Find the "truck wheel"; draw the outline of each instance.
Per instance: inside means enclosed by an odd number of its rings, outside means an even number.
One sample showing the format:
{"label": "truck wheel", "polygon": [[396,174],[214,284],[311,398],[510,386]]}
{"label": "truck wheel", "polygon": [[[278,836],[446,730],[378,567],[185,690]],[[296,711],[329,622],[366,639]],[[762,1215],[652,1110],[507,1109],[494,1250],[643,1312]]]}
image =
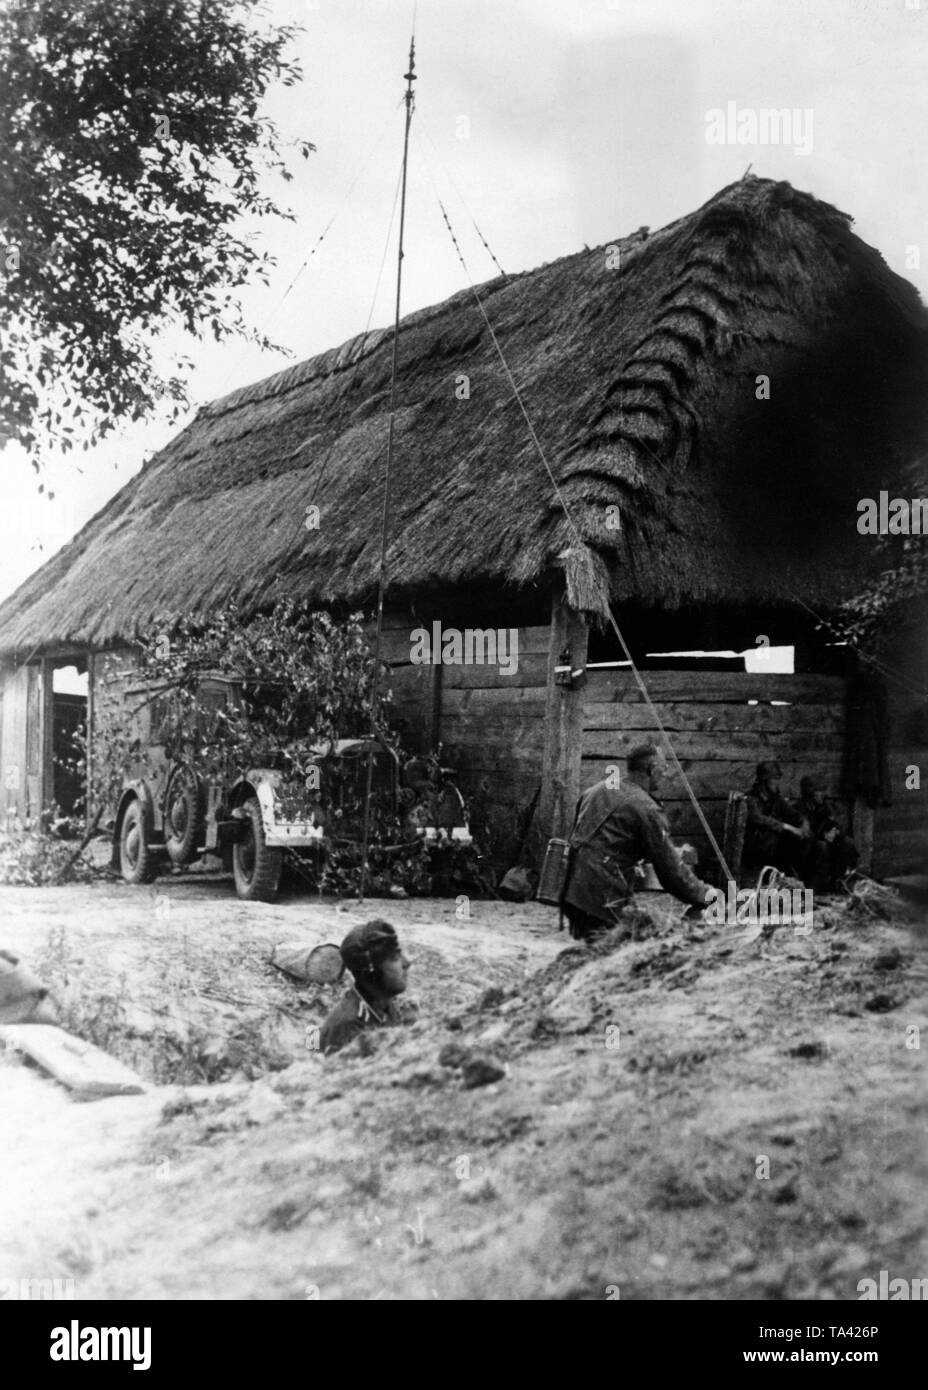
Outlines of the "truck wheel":
{"label": "truck wheel", "polygon": [[166,849],[172,863],[179,866],[189,863],[194,857],[200,845],[205,827],[206,799],[202,782],[190,765],[182,762],[172,770],[166,787],[164,803],[164,832]]}
{"label": "truck wheel", "polygon": [[151,883],[157,876],[157,861],[150,844],[151,827],[150,818],[140,799],[135,798],[127,806],[121,822],[119,844],[119,864],[121,875],[126,882],[137,885]]}
{"label": "truck wheel", "polygon": [[271,902],[276,896],[281,873],[283,855],[281,850],[267,846],[259,800],[251,796],[242,804],[245,815],[241,835],[233,846],[233,874],[237,894],[242,900]]}

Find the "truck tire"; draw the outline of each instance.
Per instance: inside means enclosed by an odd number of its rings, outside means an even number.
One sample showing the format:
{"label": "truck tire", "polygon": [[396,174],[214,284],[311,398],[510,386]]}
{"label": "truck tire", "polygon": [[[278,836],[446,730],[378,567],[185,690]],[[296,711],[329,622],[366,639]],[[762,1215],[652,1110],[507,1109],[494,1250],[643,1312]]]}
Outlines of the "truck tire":
{"label": "truck tire", "polygon": [[152,828],[147,810],[142,801],[136,797],[127,805],[121,821],[119,839],[119,866],[122,877],[127,883],[139,885],[153,882],[157,874],[157,860],[150,843]]}
{"label": "truck tire", "polygon": [[233,847],[233,874],[237,895],[244,901],[270,902],[275,899],[281,874],[283,855],[282,850],[268,847],[265,834],[260,804],[256,797],[249,797],[243,804],[244,818],[242,832]]}
{"label": "truck tire", "polygon": [[179,763],[173,769],[169,777],[164,797],[164,834],[166,850],[172,863],[182,867],[194,858],[202,842],[206,816],[206,796],[202,781],[188,763]]}

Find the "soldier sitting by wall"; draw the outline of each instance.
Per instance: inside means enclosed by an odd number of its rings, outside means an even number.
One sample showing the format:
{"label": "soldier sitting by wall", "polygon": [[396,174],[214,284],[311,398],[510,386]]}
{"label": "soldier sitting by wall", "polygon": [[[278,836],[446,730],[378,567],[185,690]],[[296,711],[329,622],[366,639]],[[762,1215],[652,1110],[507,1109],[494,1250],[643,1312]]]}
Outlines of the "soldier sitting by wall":
{"label": "soldier sitting by wall", "polygon": [[581,795],[571,838],[573,857],[562,902],[573,938],[587,941],[616,924],[623,907],[631,901],[635,864],[642,859],[650,861],[663,888],[690,906],[692,915],[697,917],[710,900],[710,889],[684,864],[669,837],[667,822],[655,798],[663,776],[663,761],[657,748],[649,743],[632,748],[626,760],[627,774],[616,787],[607,779],[596,784]]}
{"label": "soldier sitting by wall", "polygon": [[749,868],[759,868],[769,865],[809,882],[815,875],[820,855],[815,838],[803,827],[801,814],[792,807],[780,791],[782,771],[778,761],[765,761],[757,765],[755,780],[747,794],[748,811],[742,863]]}
{"label": "soldier sitting by wall", "polygon": [[855,842],[842,831],[831,804],[814,778],[805,775],[800,782],[800,797],[796,805],[796,810],[819,848],[816,856],[814,879],[811,885],[814,891],[823,892],[835,891],[845,877],[857,864],[859,856]]}
{"label": "soldier sitting by wall", "polygon": [[353,977],[354,984],[327,1017],[320,1033],[320,1048],[325,1054],[338,1051],[368,1029],[393,1026],[400,1021],[395,1001],[406,989],[410,962],[402,951],[393,925],[381,919],[374,919],[351,929],[340,947],[343,962]]}

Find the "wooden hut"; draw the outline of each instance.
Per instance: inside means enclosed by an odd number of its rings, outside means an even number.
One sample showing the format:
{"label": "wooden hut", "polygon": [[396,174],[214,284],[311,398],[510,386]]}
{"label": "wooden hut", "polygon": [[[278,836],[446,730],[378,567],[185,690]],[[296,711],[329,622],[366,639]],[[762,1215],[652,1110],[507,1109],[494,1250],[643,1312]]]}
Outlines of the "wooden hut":
{"label": "wooden hut", "polygon": [[[479,295],[578,532],[572,533],[471,291],[409,316],[401,323],[387,623],[394,692],[411,740],[441,741],[472,792],[486,778],[504,856],[513,854],[532,807],[532,845],[566,826],[578,791],[654,728],[604,616],[611,605],[710,820],[719,828],[728,789],[745,786],[759,758],[777,756],[793,786],[803,771],[818,772],[837,793],[844,747],[844,669],[820,626],[877,564],[872,539],[857,532],[858,500],[897,488],[928,436],[928,316],[915,290],[852,232],[850,217],[787,184],[747,176],[673,224],[482,285]],[[0,648],[6,668],[2,754],[8,804],[34,811],[49,795],[52,748],[50,674],[57,662],[88,663],[168,615],[203,615],[233,595],[247,613],[285,592],[333,610],[370,604],[377,583],[393,333],[382,329],[211,403],[59,553],[0,607]],[[518,667],[511,675],[490,664],[411,664],[411,631],[438,621],[446,628],[519,630]],[[875,826],[877,871],[906,867],[926,846],[925,796],[893,786],[906,817]],[[760,646],[794,645],[796,674],[746,674],[743,659],[701,664],[654,654]],[[928,652],[899,635],[913,709],[928,689]],[[682,785],[673,783],[666,802],[676,831],[698,832]],[[913,760],[909,732],[896,734],[892,780]],[[924,603],[905,619],[924,633]],[[893,711],[908,731],[909,707]]]}

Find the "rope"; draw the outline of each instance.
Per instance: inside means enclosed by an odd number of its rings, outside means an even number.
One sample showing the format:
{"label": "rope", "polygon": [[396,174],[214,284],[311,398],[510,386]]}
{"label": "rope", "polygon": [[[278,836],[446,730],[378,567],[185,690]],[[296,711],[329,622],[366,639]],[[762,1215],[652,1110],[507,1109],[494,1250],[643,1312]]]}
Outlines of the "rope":
{"label": "rope", "polygon": [[296,284],[299,278],[317,252],[335,221],[344,209],[361,177],[370,164],[380,145],[403,98],[401,98],[391,112],[391,116],[382,128],[375,143],[364,162],[358,170],[345,193],[341,202],[332,215],[284,291],[280,299],[266,322],[269,323],[279,310]]}
{"label": "rope", "polygon": [[[491,339],[538,454],[544,466],[575,543],[582,548],[586,544],[572,516],[565,498],[552,470],[525,406],[520,392],[470,274],[444,206],[439,198],[441,212],[478,307],[489,332]],[[733,876],[671,742],[615,618],[611,604],[607,602],[607,616],[631,670],[636,683],[656,726],[673,765],[684,786],[701,825],[726,879],[732,880]]]}
{"label": "rope", "polygon": [[[345,209],[357,184],[370,165],[392,124],[393,118],[400,103],[398,102],[381,128],[376,140],[358,169],[338,205],[280,297],[263,321],[261,328],[257,330],[261,337],[266,337],[268,330],[302,274],[317,253],[334,223]],[[232,362],[228,375],[233,378],[243,359],[245,349],[242,348]],[[272,349],[276,351],[287,351],[284,349]]]}
{"label": "rope", "polygon": [[[480,240],[501,276],[505,278],[506,274],[484,236],[459,186],[444,161],[428,129],[423,126],[423,131],[431,146],[445,174],[468,214]],[[418,131],[415,136],[418,140]],[[433,187],[435,182],[432,177]]]}
{"label": "rope", "polygon": [[798,595],[792,594],[794,601],[798,603],[821,625],[827,628],[834,635],[841,638],[858,656],[862,660],[871,666],[886,679],[920,699],[928,698],[928,689],[919,689],[911,685],[899,675],[895,668],[865,652],[836,625],[817,613]]}
{"label": "rope", "polygon": [[398,174],[388,228],[369,312],[347,388],[343,395],[343,405],[328,448],[324,456],[318,477],[315,484],[314,501],[320,496],[322,484],[329,462],[341,435],[341,426],[348,408],[347,403],[363,360],[366,341],[369,336],[389,247],[401,184],[402,169]]}

